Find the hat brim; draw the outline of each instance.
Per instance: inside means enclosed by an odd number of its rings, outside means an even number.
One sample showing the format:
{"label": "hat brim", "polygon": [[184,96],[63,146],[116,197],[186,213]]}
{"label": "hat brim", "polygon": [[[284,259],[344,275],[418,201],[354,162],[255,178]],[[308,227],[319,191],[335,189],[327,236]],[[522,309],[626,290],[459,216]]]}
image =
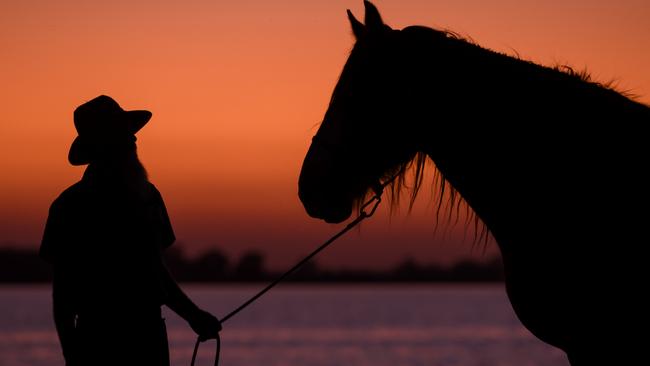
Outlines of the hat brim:
{"label": "hat brim", "polygon": [[74,140],[69,150],[68,159],[70,163],[75,166],[84,165],[90,163],[90,157],[88,153],[88,148],[86,148],[84,140],[81,136],[77,136]]}
{"label": "hat brim", "polygon": [[125,111],[123,117],[124,121],[128,123],[128,127],[131,133],[135,134],[143,127],[148,123],[152,116],[152,112],[145,110],[133,110],[131,111]]}
{"label": "hat brim", "polygon": [[[77,166],[89,164],[91,158],[89,152],[88,144],[89,142],[79,136],[77,136],[74,140],[69,150],[68,159],[71,165]],[[150,111],[142,110],[123,111],[123,115],[121,118],[127,125],[128,131],[133,134],[137,133],[140,129],[146,125],[153,115]]]}

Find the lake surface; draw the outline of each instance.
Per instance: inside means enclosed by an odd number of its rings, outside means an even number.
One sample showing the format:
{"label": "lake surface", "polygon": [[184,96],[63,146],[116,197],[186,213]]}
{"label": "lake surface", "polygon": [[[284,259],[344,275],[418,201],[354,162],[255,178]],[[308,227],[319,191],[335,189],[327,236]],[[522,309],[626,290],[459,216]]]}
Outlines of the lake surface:
{"label": "lake surface", "polygon": [[[539,341],[520,325],[514,315],[501,285],[401,285],[284,285],[274,290],[227,322],[222,333],[222,365],[227,366],[425,366],[569,366],[562,352]],[[0,286],[0,366],[45,366],[64,365],[51,315],[49,286]],[[256,292],[262,285],[238,286],[185,286],[187,293],[201,306],[219,316],[223,316]],[[195,337],[190,328],[176,315],[165,309],[173,366],[189,365]],[[214,341],[202,345],[196,365],[213,365]]]}

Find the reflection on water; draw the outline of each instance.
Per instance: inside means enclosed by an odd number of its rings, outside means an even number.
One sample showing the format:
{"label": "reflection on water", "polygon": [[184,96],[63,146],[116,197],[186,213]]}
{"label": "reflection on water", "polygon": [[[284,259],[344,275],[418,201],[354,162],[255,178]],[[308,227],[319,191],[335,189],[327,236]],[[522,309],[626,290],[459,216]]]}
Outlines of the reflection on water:
{"label": "reflection on water", "polygon": [[[365,366],[401,365],[410,366],[515,366],[569,365],[562,352],[540,342],[524,329],[515,318],[501,286],[450,286],[432,285],[338,286],[285,286],[275,290],[225,324],[222,334],[222,363],[229,366],[260,365],[276,366],[293,365],[338,366],[344,365]],[[0,287],[0,366],[51,366],[63,364],[51,317],[49,288],[40,287]],[[189,294],[201,306],[217,315],[226,314],[262,286],[185,286]],[[189,365],[195,337],[185,323],[171,312],[166,311],[173,366]],[[208,342],[201,347],[197,365],[210,365],[214,354],[214,342]]]}

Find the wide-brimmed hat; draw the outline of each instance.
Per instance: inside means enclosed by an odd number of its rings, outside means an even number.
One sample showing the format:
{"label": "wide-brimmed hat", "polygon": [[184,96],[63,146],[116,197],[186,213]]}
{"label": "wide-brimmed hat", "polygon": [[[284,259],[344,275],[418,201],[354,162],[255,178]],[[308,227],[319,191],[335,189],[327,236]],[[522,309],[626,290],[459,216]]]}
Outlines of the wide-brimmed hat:
{"label": "wide-brimmed hat", "polygon": [[134,142],[134,135],[150,120],[152,113],[145,110],[138,110],[124,111],[115,100],[108,96],[101,95],[77,107],[74,113],[74,124],[78,134],[71,146],[68,157],[69,162],[73,165],[82,165],[90,163],[97,151],[97,146],[109,146],[112,142],[120,143],[130,138]]}

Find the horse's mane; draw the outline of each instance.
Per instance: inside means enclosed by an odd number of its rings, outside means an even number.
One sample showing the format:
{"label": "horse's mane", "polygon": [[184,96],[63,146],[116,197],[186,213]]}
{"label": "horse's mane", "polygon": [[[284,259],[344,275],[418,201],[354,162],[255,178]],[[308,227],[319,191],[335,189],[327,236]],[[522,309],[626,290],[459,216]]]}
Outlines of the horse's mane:
{"label": "horse's mane", "polygon": [[606,81],[600,81],[595,79],[592,74],[587,68],[577,69],[569,64],[563,63],[557,63],[551,66],[544,66],[523,58],[516,50],[512,50],[514,54],[505,53],[486,48],[480,45],[472,38],[449,29],[440,30],[424,26],[416,25],[406,27],[402,31],[418,34],[431,40],[439,39],[447,39],[458,44],[455,46],[468,45],[473,46],[485,52],[499,55],[532,65],[542,69],[547,69],[547,71],[561,74],[593,86],[594,87],[611,91],[638,102],[640,96],[633,91],[628,89],[621,89],[619,85],[619,80],[613,79]]}
{"label": "horse's mane", "polygon": [[[489,242],[491,235],[487,227],[468,205],[463,198],[442,175],[428,155],[422,152],[418,152],[409,160],[387,170],[384,175],[384,181],[395,177],[394,181],[388,186],[391,214],[397,210],[404,194],[408,195],[410,213],[417,197],[422,190],[427,172],[432,169],[433,180],[431,188],[436,211],[435,228],[438,229],[442,221],[447,227],[454,226],[459,223],[463,211],[465,215],[464,225],[467,230],[472,226],[474,231],[474,244],[481,243],[485,246]],[[616,81],[602,83],[594,80],[591,74],[586,70],[577,71],[569,65],[556,65],[551,67],[543,66],[521,58],[518,54],[510,55],[484,48],[471,39],[449,30],[439,30],[423,26],[410,26],[402,30],[418,35],[426,45],[426,39],[433,42],[445,39],[454,43],[458,42],[457,46],[470,45],[491,54],[500,55],[539,68],[544,72],[552,74],[559,74],[582,83],[590,84],[595,88],[608,90],[632,99],[638,97],[629,91],[618,90]],[[358,205],[365,201],[373,193],[369,191],[357,201]],[[442,217],[443,209],[446,215]]]}
{"label": "horse's mane", "polygon": [[[488,228],[469,206],[458,192],[445,178],[436,167],[434,163],[425,152],[417,152],[413,157],[387,170],[382,177],[384,182],[391,181],[386,187],[391,215],[398,211],[404,194],[408,194],[408,212],[412,211],[415,201],[422,189],[426,179],[427,173],[433,169],[431,189],[433,202],[436,207],[434,229],[437,232],[443,222],[445,230],[460,223],[461,213],[465,213],[464,225],[466,229],[472,228],[474,232],[473,245],[482,244],[484,251],[490,240],[491,234]],[[370,187],[366,193],[355,200],[356,207],[360,208],[375,192]],[[445,218],[440,214],[447,212]]]}

